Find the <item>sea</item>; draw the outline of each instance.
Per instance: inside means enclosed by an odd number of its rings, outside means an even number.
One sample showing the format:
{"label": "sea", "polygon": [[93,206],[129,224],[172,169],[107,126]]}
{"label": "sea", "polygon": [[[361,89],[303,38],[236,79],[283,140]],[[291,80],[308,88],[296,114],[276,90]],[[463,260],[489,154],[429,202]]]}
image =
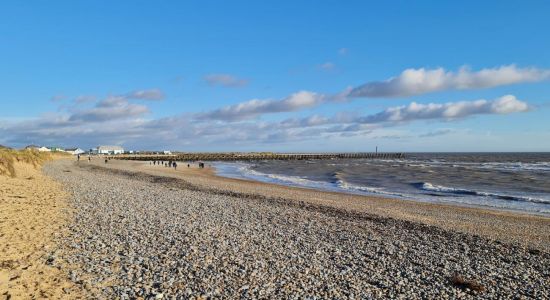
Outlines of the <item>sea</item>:
{"label": "sea", "polygon": [[341,159],[285,161],[270,160],[250,162],[214,162],[218,176],[253,180],[284,185],[363,195],[372,195],[426,202],[452,204],[523,212],[550,216],[550,153],[407,153],[403,159],[388,160],[378,159]]}

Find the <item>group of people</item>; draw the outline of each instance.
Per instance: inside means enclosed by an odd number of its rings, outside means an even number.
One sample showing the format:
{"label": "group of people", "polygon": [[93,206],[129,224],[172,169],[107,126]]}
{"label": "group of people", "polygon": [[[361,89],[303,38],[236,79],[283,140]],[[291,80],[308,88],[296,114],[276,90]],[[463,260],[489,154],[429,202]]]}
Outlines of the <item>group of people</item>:
{"label": "group of people", "polygon": [[[160,165],[158,166],[164,165],[166,167],[173,167],[176,171],[177,169],[177,163],[174,161],[151,161],[150,164],[155,165]],[[189,165],[188,166],[189,168]]]}
{"label": "group of people", "polygon": [[[155,160],[153,161],[149,161],[150,166],[151,165],[155,165],[168,167],[172,167],[176,170],[178,165],[177,164],[175,161],[159,161]],[[199,168],[204,168],[205,166],[203,162],[199,162],[198,165]],[[191,166],[188,162],[187,167],[188,168],[192,167]]]}

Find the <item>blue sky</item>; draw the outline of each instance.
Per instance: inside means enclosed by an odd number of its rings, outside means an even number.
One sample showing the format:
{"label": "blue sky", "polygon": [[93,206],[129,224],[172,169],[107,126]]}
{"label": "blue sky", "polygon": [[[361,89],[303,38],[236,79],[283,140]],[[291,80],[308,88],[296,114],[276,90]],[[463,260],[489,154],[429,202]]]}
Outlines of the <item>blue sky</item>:
{"label": "blue sky", "polygon": [[550,41],[548,37],[550,2],[541,1],[233,1],[4,1],[0,5],[0,94],[0,144],[20,147],[29,144],[93,147],[99,144],[116,144],[135,149],[166,149],[191,151],[372,151],[376,145],[387,151],[550,151]]}

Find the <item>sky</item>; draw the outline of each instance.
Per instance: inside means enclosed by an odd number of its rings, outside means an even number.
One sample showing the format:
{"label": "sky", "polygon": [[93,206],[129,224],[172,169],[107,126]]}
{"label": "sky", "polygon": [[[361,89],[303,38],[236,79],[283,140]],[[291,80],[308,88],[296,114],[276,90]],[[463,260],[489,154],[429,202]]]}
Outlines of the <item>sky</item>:
{"label": "sky", "polygon": [[380,151],[421,152],[550,151],[550,8],[550,1],[303,1],[1,1],[0,9],[0,145],[23,147],[30,144],[88,149],[101,145],[119,145],[129,150],[322,152],[355,152]]}

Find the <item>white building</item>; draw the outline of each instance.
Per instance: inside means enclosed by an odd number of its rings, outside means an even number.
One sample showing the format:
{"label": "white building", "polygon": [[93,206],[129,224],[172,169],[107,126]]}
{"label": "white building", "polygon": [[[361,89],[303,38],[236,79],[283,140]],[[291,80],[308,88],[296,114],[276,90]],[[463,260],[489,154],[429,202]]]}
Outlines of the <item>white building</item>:
{"label": "white building", "polygon": [[[49,147],[50,151],[55,152],[65,152],[65,150],[63,148],[55,146],[56,147],[50,147],[50,149]],[[40,148],[39,151],[41,151]]]}
{"label": "white building", "polygon": [[49,148],[42,146],[33,145],[29,145],[24,148],[27,150],[34,150],[42,152],[49,152],[53,151]]}
{"label": "white building", "polygon": [[41,146],[33,145],[29,145],[24,148],[27,150],[36,150],[38,151],[40,147]]}
{"label": "white building", "polygon": [[85,153],[85,151],[79,148],[67,148],[69,149],[65,149],[65,152],[69,153],[73,155],[76,155]]}
{"label": "white building", "polygon": [[118,146],[98,146],[97,149],[97,154],[107,154],[111,155],[122,154],[124,153],[124,149],[122,147]]}

